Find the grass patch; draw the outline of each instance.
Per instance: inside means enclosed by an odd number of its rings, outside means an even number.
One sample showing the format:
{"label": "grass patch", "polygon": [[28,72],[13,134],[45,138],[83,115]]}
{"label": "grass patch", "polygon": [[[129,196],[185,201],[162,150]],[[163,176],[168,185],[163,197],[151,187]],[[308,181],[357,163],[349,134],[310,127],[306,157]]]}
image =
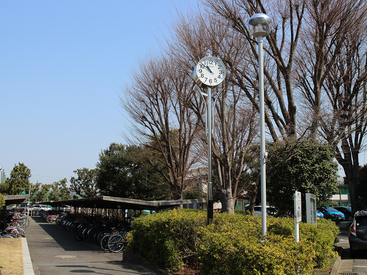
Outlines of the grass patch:
{"label": "grass patch", "polygon": [[20,238],[0,238],[0,267],[3,275],[24,275],[23,258],[23,252],[22,243]]}

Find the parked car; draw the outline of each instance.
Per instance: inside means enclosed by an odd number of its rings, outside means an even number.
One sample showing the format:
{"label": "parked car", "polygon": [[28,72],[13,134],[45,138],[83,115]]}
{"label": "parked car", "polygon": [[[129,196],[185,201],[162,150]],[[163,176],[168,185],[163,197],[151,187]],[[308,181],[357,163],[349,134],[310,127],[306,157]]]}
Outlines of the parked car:
{"label": "parked car", "polygon": [[353,219],[352,223],[350,227],[349,236],[348,236],[350,247],[351,256],[353,257],[356,255],[356,251],[361,250],[367,250],[367,211],[361,210],[363,211],[357,211],[354,216]]}
{"label": "parked car", "polygon": [[[274,207],[270,206],[266,206],[267,217],[268,216],[275,216],[277,214],[277,210]],[[254,206],[254,215],[260,215],[262,214],[261,210],[262,212],[261,206]],[[249,205],[246,205],[245,208],[247,211]]]}
{"label": "parked car", "polygon": [[338,221],[345,220],[345,215],[341,212],[332,207],[327,207],[329,208],[323,209],[321,211],[326,219],[330,219],[334,221]]}
{"label": "parked car", "polygon": [[353,216],[352,214],[352,210],[351,207],[347,206],[334,206],[336,207],[332,207],[338,210],[343,213],[344,213],[346,221],[347,220],[352,220]]}
{"label": "parked car", "polygon": [[17,206],[16,209],[21,211],[23,212],[27,211],[28,208],[31,209],[31,205],[29,204],[21,204]]}
{"label": "parked car", "polygon": [[317,219],[320,219],[324,217],[323,213],[321,211],[317,211],[316,214]]}

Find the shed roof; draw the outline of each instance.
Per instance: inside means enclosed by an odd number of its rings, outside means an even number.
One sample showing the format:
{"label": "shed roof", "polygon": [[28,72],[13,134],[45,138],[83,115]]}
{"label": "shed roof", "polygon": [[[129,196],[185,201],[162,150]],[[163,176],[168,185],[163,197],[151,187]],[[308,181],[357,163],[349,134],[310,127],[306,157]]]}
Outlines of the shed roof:
{"label": "shed roof", "polygon": [[42,202],[40,204],[47,204],[56,207],[62,207],[66,205],[77,207],[94,208],[126,209],[143,210],[154,210],[156,211],[169,208],[177,207],[183,205],[201,204],[205,204],[207,200],[205,199],[178,200],[148,201],[133,199],[126,198],[107,196],[98,196],[100,197],[66,200]]}
{"label": "shed roof", "polygon": [[5,202],[6,205],[17,204],[23,203],[28,197],[28,195],[6,195],[4,196]]}

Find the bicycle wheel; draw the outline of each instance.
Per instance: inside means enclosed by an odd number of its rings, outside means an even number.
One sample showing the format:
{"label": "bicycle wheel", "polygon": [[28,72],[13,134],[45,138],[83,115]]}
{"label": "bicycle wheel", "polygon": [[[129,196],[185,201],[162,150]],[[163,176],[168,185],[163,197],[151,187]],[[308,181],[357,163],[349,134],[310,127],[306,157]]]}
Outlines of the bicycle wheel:
{"label": "bicycle wheel", "polygon": [[29,225],[30,223],[30,221],[27,217],[24,221],[24,225],[26,229]]}
{"label": "bicycle wheel", "polygon": [[22,237],[26,237],[26,233],[25,233],[24,229],[23,229],[20,227],[17,228],[18,234],[18,235]]}
{"label": "bicycle wheel", "polygon": [[106,252],[109,251],[108,245],[108,241],[109,241],[110,236],[109,234],[104,236],[103,236],[100,241],[100,246],[102,250]]}
{"label": "bicycle wheel", "polygon": [[82,233],[83,228],[78,228],[74,233],[74,237],[77,241],[81,241],[80,242],[84,240]]}
{"label": "bicycle wheel", "polygon": [[117,234],[119,235],[114,235],[109,238],[108,243],[108,247],[110,251],[115,252],[119,252],[124,248],[125,244],[125,240],[122,235]]}
{"label": "bicycle wheel", "polygon": [[26,226],[26,220],[24,219],[18,219],[17,222],[18,226],[24,228],[25,230]]}

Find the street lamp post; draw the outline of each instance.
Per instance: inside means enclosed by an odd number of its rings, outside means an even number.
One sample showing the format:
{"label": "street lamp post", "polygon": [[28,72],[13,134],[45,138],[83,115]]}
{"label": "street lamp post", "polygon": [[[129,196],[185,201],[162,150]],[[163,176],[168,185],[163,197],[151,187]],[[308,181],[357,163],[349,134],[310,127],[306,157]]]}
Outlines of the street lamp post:
{"label": "street lamp post", "polygon": [[263,38],[267,36],[270,32],[270,28],[271,20],[267,15],[262,13],[254,14],[248,21],[250,33],[256,38],[258,44],[259,78],[259,88],[260,110],[260,152],[261,174],[261,202],[262,224],[262,235],[266,236],[267,227],[266,224],[266,214],[267,216],[266,207],[266,166],[265,159],[266,161],[265,142],[265,117],[264,94],[264,81],[263,58]]}

